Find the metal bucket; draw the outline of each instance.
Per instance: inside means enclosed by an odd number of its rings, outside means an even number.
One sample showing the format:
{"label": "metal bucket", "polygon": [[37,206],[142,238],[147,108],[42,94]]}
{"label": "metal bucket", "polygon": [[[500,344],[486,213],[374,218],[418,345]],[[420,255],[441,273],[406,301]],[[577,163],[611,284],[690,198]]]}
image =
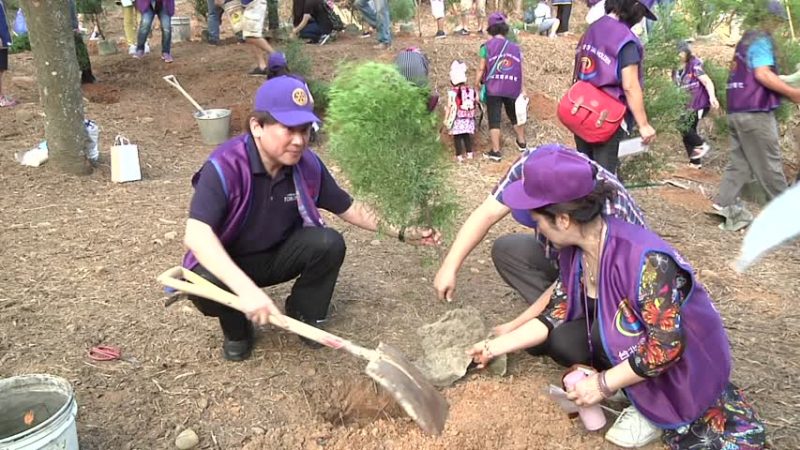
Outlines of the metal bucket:
{"label": "metal bucket", "polygon": [[241,32],[243,27],[243,18],[244,8],[239,0],[231,0],[233,1],[226,2],[223,7],[224,11],[228,18],[232,29],[234,33]]}
{"label": "metal bucket", "polygon": [[189,17],[183,16],[174,16],[171,20],[172,42],[187,42],[191,40],[191,22]]}
{"label": "metal bucket", "polygon": [[45,450],[54,449],[79,450],[76,423],[77,405],[71,385],[64,379],[49,375],[23,375],[0,380],[0,450]]}
{"label": "metal bucket", "polygon": [[218,145],[228,140],[230,127],[231,111],[227,109],[205,109],[205,115],[201,115],[199,111],[195,112],[194,116],[198,124],[203,142],[208,145]]}

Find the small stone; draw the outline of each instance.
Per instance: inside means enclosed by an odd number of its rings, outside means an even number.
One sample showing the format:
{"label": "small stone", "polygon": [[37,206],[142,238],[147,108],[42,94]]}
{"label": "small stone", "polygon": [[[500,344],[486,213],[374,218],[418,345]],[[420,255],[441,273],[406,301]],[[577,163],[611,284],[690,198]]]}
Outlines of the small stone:
{"label": "small stone", "polygon": [[315,376],[316,374],[316,369],[313,367],[309,367],[305,372],[306,376],[311,377]]}
{"label": "small stone", "polygon": [[380,244],[380,240],[375,239],[370,242],[370,245],[375,246],[381,245]]}
{"label": "small stone", "polygon": [[176,447],[181,450],[188,450],[194,448],[199,442],[199,438],[195,432],[191,429],[187,429],[183,431],[176,437],[175,444]]}
{"label": "small stone", "polygon": [[479,258],[478,263],[482,265],[486,264],[486,260],[482,259],[480,259]]}
{"label": "small stone", "polygon": [[170,241],[174,240],[177,236],[177,232],[176,231],[172,231],[164,234],[164,239],[168,241]]}
{"label": "small stone", "polygon": [[252,427],[251,430],[255,435],[263,435],[267,432],[266,431],[264,428],[258,427]]}
{"label": "small stone", "polygon": [[160,246],[163,246],[164,244],[164,242],[160,239],[155,239],[154,238],[153,243],[158,245]]}
{"label": "small stone", "polygon": [[207,398],[200,398],[197,403],[197,404],[201,411],[204,411],[209,406],[209,402]]}
{"label": "small stone", "polygon": [[150,117],[144,117],[140,120],[144,123],[150,123],[154,122],[154,118]]}
{"label": "small stone", "polygon": [[470,267],[470,272],[476,274],[480,272],[481,271],[477,268],[473,267],[471,269]]}

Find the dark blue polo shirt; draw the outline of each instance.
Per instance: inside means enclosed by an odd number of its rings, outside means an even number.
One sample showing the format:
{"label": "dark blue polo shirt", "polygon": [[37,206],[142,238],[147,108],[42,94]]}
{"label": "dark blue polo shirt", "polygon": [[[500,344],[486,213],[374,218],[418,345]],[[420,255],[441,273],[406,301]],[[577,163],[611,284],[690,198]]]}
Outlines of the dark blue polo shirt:
{"label": "dark blue polo shirt", "polygon": [[[293,167],[282,167],[274,178],[267,173],[251,135],[246,143],[252,177],[253,198],[251,208],[237,239],[225,247],[231,256],[241,256],[268,251],[284,241],[296,230],[304,225],[298,209],[292,173]],[[201,169],[190,207],[189,217],[207,224],[219,234],[227,215],[227,201],[219,175],[211,163],[206,162]],[[352,197],[338,186],[323,163],[322,165],[320,191],[316,205],[337,215],[345,212],[352,205]]]}

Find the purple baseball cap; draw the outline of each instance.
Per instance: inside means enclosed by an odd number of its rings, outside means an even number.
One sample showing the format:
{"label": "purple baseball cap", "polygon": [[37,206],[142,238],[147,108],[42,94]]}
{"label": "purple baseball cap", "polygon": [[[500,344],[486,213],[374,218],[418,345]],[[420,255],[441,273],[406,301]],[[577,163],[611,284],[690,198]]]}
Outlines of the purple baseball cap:
{"label": "purple baseball cap", "polygon": [[[510,184],[502,192],[502,202],[511,209],[528,211],[549,205],[567,202],[582,198],[590,194],[594,190],[596,183],[592,165],[585,157],[572,150],[554,145],[541,147],[533,152],[524,163],[521,179]],[[532,226],[518,218],[519,213],[513,216],[525,225]]]}
{"label": "purple baseball cap", "polygon": [[287,61],[284,53],[276,51],[276,52],[271,53],[269,57],[267,66],[269,70],[277,70],[287,66]]}
{"label": "purple baseball cap", "polygon": [[644,6],[645,10],[645,14],[646,18],[654,21],[658,20],[657,16],[652,12],[658,0],[638,0],[638,2]]}
{"label": "purple baseball cap", "polygon": [[254,111],[270,113],[280,124],[289,127],[294,127],[322,121],[314,113],[314,106],[312,98],[307,86],[303,81],[291,76],[280,76],[268,80],[257,90],[254,100]]}
{"label": "purple baseball cap", "polygon": [[492,13],[488,16],[488,27],[499,24],[504,23],[506,23],[506,18],[504,14],[501,12],[497,11]]}
{"label": "purple baseball cap", "polygon": [[786,10],[781,1],[777,0],[769,0],[767,7],[768,12],[773,15],[784,20],[788,20],[788,15]]}

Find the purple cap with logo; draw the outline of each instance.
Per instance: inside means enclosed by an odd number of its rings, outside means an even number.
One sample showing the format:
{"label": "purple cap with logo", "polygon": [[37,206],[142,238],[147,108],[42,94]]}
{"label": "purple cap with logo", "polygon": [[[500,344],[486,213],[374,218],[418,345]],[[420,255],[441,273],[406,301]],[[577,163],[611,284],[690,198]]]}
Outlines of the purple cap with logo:
{"label": "purple cap with logo", "polygon": [[294,127],[322,121],[314,113],[314,106],[312,98],[305,83],[297,78],[289,76],[280,76],[268,80],[257,90],[254,100],[254,111],[270,113],[280,124],[289,127]]}
{"label": "purple cap with logo", "polygon": [[585,157],[572,150],[555,145],[542,147],[532,152],[524,164],[522,172],[522,179],[512,183],[503,190],[502,200],[505,205],[514,210],[534,210],[545,206],[567,202],[582,198],[590,194],[594,189],[596,183],[592,165]]}
{"label": "purple cap with logo", "polygon": [[488,27],[499,24],[506,23],[506,18],[504,14],[501,12],[497,11],[492,13],[488,16]]}
{"label": "purple cap with logo", "polygon": [[284,53],[276,51],[270,54],[268,61],[268,65],[267,66],[269,70],[277,70],[287,66],[287,61]]}
{"label": "purple cap with logo", "polygon": [[645,7],[645,15],[648,19],[656,21],[658,20],[657,16],[653,12],[654,7],[658,0],[638,0],[640,4]]}

